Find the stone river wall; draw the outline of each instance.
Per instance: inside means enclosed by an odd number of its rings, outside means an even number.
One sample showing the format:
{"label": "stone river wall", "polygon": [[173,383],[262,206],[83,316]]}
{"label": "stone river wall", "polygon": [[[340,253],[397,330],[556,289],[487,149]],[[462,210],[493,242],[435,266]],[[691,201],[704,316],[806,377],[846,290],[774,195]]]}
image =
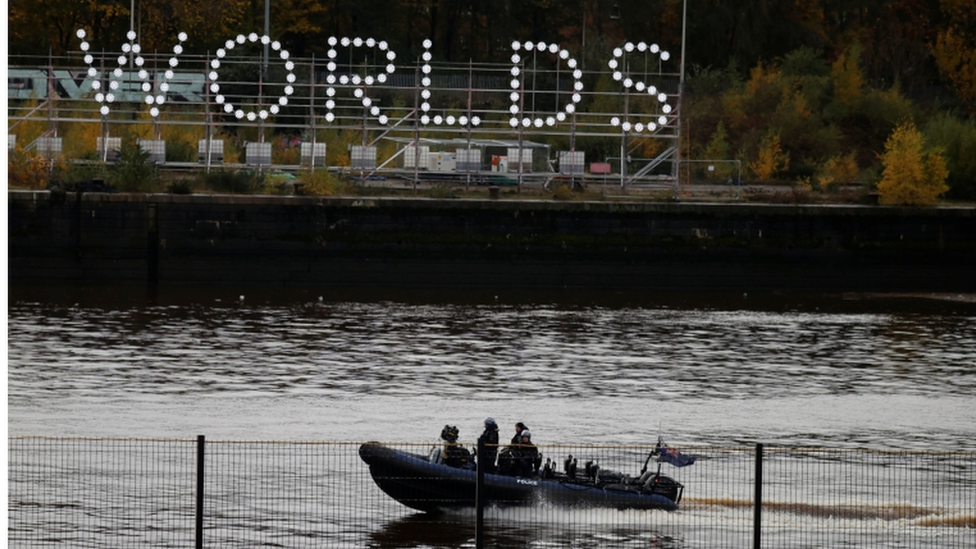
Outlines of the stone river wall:
{"label": "stone river wall", "polygon": [[8,278],[11,283],[94,283],[319,285],[445,287],[577,287],[635,289],[771,289],[905,291],[976,291],[976,208],[899,208],[872,206],[790,206],[786,205],[367,198],[200,195],[82,194],[8,190]]}

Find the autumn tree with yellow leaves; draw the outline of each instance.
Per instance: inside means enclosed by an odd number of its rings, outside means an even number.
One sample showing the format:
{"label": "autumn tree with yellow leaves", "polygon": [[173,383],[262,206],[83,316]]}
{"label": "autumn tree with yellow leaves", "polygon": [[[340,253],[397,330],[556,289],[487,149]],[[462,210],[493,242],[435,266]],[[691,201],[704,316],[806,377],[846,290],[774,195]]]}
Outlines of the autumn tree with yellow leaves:
{"label": "autumn tree with yellow leaves", "polygon": [[976,114],[976,0],[940,0],[941,9],[949,22],[948,26],[939,32],[937,40],[931,50],[940,71],[948,79],[955,91],[958,98],[970,114]]}
{"label": "autumn tree with yellow leaves", "polygon": [[922,135],[913,123],[907,121],[896,128],[885,144],[885,151],[881,156],[883,171],[882,179],[878,185],[879,203],[886,205],[921,206],[935,206],[938,197],[949,189],[945,182],[948,175],[945,161],[938,151],[924,151]]}
{"label": "autumn tree with yellow leaves", "polygon": [[779,134],[769,134],[762,141],[756,160],[747,165],[757,179],[761,181],[766,181],[771,179],[776,174],[787,170],[789,166],[789,153],[782,151]]}

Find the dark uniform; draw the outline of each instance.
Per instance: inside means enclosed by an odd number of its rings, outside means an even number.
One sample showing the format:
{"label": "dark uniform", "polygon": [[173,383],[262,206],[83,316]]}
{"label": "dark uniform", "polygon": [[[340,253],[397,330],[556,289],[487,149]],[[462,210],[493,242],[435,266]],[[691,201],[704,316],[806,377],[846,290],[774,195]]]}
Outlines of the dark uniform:
{"label": "dark uniform", "polygon": [[469,451],[461,445],[457,443],[459,432],[457,427],[446,425],[442,431],[441,437],[445,442],[442,455],[443,464],[453,467],[462,468],[468,468],[471,459],[471,455]]}
{"label": "dark uniform", "polygon": [[479,456],[478,460],[479,466],[483,466],[485,473],[494,473],[496,469],[495,461],[498,450],[499,435],[498,424],[490,417],[484,420],[485,429],[478,439],[483,445],[483,455]]}
{"label": "dark uniform", "polygon": [[521,441],[519,445],[514,447],[514,474],[523,477],[533,477],[537,475],[538,470],[541,465],[541,455],[536,447],[531,441],[531,433],[526,429],[521,432]]}
{"label": "dark uniform", "polygon": [[511,440],[511,444],[520,444],[521,440],[521,435],[524,430],[528,429],[526,425],[521,422],[515,424],[516,433]]}

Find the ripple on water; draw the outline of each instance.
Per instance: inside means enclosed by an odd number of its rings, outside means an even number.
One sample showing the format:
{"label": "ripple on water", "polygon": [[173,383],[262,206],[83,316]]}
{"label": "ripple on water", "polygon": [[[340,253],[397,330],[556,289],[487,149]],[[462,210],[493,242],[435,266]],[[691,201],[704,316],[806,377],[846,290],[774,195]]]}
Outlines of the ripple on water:
{"label": "ripple on water", "polygon": [[[930,408],[937,398],[953,403],[976,392],[976,316],[911,313],[788,312],[507,304],[488,305],[337,302],[310,308],[290,305],[211,306],[64,307],[52,304],[15,302],[9,309],[9,408],[14,419],[49,408],[53,397],[68,402],[129,399],[135,407],[158,395],[282,398],[296,395],[335,399],[397,399],[407,408],[419,398],[435,397],[465,413],[463,404],[511,400],[598,415],[615,422],[620,415],[647,416],[648,410],[687,409],[689,403],[728,418],[736,407],[762,414],[762,426],[779,423],[771,414],[787,414],[784,431],[805,437],[792,423],[808,424],[809,404],[835,406],[859,417],[855,403],[876,398],[887,415],[892,397]],[[886,430],[880,428],[843,436],[873,440]],[[629,413],[609,405],[611,398],[640,409]],[[762,403],[779,403],[765,412]],[[813,431],[830,434],[826,426]]]}

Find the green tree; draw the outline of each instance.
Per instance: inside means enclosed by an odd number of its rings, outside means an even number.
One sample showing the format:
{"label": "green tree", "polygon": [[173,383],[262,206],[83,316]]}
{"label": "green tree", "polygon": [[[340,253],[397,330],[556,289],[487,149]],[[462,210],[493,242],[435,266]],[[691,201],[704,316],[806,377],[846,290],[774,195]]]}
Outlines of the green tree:
{"label": "green tree", "polygon": [[879,202],[886,205],[935,206],[938,196],[947,191],[948,187],[945,183],[948,173],[944,160],[938,151],[924,152],[923,147],[923,137],[914,124],[909,121],[897,127],[887,141],[882,159],[883,169],[882,180],[878,183]]}
{"label": "green tree", "polygon": [[950,176],[945,180],[949,187],[946,197],[955,199],[976,200],[976,119],[962,119],[949,114],[940,114],[931,118],[925,125],[923,131],[926,143],[941,150]]}
{"label": "green tree", "polygon": [[[709,143],[704,152],[704,158],[707,160],[730,160],[728,137],[724,124],[725,123],[719,122],[718,126],[713,134]],[[722,163],[715,164],[714,171],[708,173],[708,178],[725,179],[729,177],[733,170],[732,163]]]}
{"label": "green tree", "polygon": [[202,53],[222,47],[226,41],[247,30],[260,31],[262,27],[245,28],[245,16],[249,3],[245,0],[140,0],[137,16],[137,25],[140,32],[139,41],[145,51],[169,51],[176,42],[179,32],[186,32],[188,36],[187,51]]}
{"label": "green tree", "polygon": [[865,80],[860,65],[859,60],[862,49],[860,45],[856,43],[839,56],[832,66],[831,75],[834,90],[833,99],[835,103],[844,107],[850,108],[856,105],[861,95]]}
{"label": "green tree", "polygon": [[809,8],[809,0],[785,0],[774,2],[766,0],[706,0],[695,3],[688,2],[687,43],[689,60],[704,66],[725,66],[733,61],[742,67],[754,67],[759,61],[776,59],[801,46],[823,44],[818,34],[819,23],[814,20],[819,15]]}
{"label": "green tree", "polygon": [[56,0],[10,0],[8,15],[8,45],[11,54],[47,55],[49,51],[56,56],[78,49],[77,29],[84,28],[87,32],[94,51],[105,47],[115,51],[124,40],[124,35],[129,25],[130,3],[117,0],[101,2],[94,0],[79,0],[68,2]]}
{"label": "green tree", "polygon": [[125,192],[153,192],[158,182],[158,176],[155,165],[150,161],[150,153],[144,150],[132,140],[124,142],[119,152],[119,159],[110,169],[109,180],[119,190]]}

